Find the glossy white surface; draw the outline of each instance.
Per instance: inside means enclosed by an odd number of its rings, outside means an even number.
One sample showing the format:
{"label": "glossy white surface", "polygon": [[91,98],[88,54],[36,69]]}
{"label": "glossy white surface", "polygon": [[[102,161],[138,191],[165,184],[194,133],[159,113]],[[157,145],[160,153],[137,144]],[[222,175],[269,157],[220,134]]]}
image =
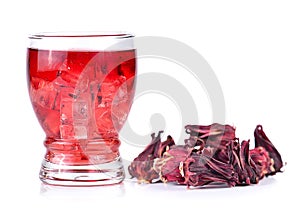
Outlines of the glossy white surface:
{"label": "glossy white surface", "polygon": [[[200,1],[196,4],[188,1],[121,1],[63,1],[59,0],[45,1],[32,0],[22,1],[0,1],[1,34],[0,45],[1,72],[0,87],[1,102],[0,109],[1,136],[0,173],[0,193],[2,198],[0,209],[0,214],[104,214],[118,213],[139,214],[160,214],[164,212],[170,214],[275,214],[299,211],[298,201],[299,187],[299,155],[300,150],[299,137],[300,106],[299,102],[300,40],[299,21],[300,17],[298,1],[254,0],[250,2],[236,0],[222,1]],[[153,35],[174,38],[189,45],[195,49],[208,61],[221,83],[226,103],[226,123],[237,126],[237,135],[242,139],[250,139],[253,144],[253,130],[257,124],[262,124],[266,133],[281,153],[284,161],[288,163],[285,172],[263,180],[257,185],[233,188],[188,190],[184,187],[164,184],[140,185],[127,178],[122,185],[110,187],[84,188],[73,188],[51,187],[42,185],[38,178],[38,174],[45,149],[42,144],[44,135],[35,117],[27,94],[26,75],[26,57],[27,37],[29,33],[60,30],[125,30],[133,33],[137,36]],[[141,134],[149,133],[151,105],[148,110],[141,113],[141,108],[135,107],[130,122],[134,128],[138,128]],[[120,147],[122,156],[128,160],[136,156],[141,149],[124,144]],[[201,112],[204,125],[210,121],[209,104],[204,101]],[[153,61],[153,69],[170,68],[162,61]],[[177,118],[171,115],[164,120],[173,125],[177,124]],[[135,115],[146,117],[145,123],[136,124]],[[168,132],[177,135],[178,127],[168,126]],[[140,61],[139,69],[143,69],[143,61]]]}

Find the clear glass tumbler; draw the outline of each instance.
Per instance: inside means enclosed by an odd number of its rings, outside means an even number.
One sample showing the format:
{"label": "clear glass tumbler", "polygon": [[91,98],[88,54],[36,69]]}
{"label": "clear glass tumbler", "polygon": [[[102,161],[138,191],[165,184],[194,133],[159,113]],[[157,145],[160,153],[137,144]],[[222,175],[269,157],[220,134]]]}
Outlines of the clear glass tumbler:
{"label": "clear glass tumbler", "polygon": [[103,185],[120,183],[124,178],[124,170],[119,152],[120,141],[117,136],[126,120],[131,107],[135,90],[136,64],[136,52],[134,48],[133,35],[126,33],[111,32],[107,33],[87,32],[80,33],[76,32],[53,32],[30,35],[27,58],[27,77],[29,94],[33,108],[38,120],[46,135],[44,143],[46,151],[40,172],[40,179],[47,184],[70,186],[84,186]]}

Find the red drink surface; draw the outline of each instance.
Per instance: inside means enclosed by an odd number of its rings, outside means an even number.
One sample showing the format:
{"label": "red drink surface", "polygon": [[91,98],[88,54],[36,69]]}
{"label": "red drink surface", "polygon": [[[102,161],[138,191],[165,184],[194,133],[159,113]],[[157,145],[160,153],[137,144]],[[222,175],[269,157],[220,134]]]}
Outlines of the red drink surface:
{"label": "red drink surface", "polygon": [[[125,122],[131,106],[135,89],[135,71],[136,65],[135,54],[135,50],[117,51],[63,51],[28,49],[28,84],[30,97],[34,110],[41,125],[46,134],[46,138],[45,145],[47,148],[46,160],[55,163],[60,163],[63,155],[64,163],[75,164],[87,163],[91,154],[99,154],[107,152],[118,153],[118,148],[120,143],[118,139],[118,133]],[[96,144],[97,140],[105,141],[106,148]]]}

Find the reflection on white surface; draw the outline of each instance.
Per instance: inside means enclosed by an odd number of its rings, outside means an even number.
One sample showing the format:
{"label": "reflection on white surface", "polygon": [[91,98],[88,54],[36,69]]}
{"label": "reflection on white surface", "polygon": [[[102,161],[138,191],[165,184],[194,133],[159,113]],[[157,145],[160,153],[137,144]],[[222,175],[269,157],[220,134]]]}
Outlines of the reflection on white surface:
{"label": "reflection on white surface", "polygon": [[158,199],[180,199],[184,200],[196,198],[208,201],[220,198],[229,195],[233,198],[239,198],[240,195],[247,194],[251,190],[251,193],[260,192],[264,190],[272,190],[274,186],[278,186],[276,178],[281,179],[283,175],[279,173],[275,176],[265,178],[258,183],[260,184],[253,184],[249,186],[243,186],[229,187],[221,185],[213,185],[201,187],[189,187],[182,185],[161,183],[147,184],[140,184],[135,180],[131,179],[127,179],[122,183],[114,185],[101,186],[81,187],[55,186],[41,183],[40,190],[40,196],[53,199],[59,198],[86,199],[103,199],[103,200],[115,198],[130,198],[137,201],[141,195],[145,199],[153,198]]}
{"label": "reflection on white surface", "polygon": [[60,198],[62,197],[67,198],[71,197],[72,198],[80,198],[78,199],[87,198],[97,198],[101,199],[101,198],[105,199],[108,198],[121,197],[125,195],[125,188],[123,183],[118,184],[114,185],[99,186],[81,187],[54,186],[42,183],[41,182],[40,191],[40,195],[45,197],[56,198]]}

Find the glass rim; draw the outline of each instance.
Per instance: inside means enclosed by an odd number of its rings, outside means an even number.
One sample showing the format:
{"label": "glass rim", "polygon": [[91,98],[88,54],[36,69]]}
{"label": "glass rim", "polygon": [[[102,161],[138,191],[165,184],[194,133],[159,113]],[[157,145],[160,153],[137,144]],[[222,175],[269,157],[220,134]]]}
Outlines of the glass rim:
{"label": "glass rim", "polygon": [[44,49],[61,50],[127,50],[134,49],[134,35],[130,33],[122,31],[59,31],[55,32],[44,32],[32,34],[28,35],[28,42],[29,40],[28,48]]}
{"label": "glass rim", "polygon": [[95,37],[99,38],[103,37],[104,38],[111,38],[122,39],[134,37],[135,36],[131,33],[123,31],[51,31],[53,32],[48,31],[50,32],[42,32],[30,34],[28,36],[29,39],[33,39],[52,38],[90,38]]}

